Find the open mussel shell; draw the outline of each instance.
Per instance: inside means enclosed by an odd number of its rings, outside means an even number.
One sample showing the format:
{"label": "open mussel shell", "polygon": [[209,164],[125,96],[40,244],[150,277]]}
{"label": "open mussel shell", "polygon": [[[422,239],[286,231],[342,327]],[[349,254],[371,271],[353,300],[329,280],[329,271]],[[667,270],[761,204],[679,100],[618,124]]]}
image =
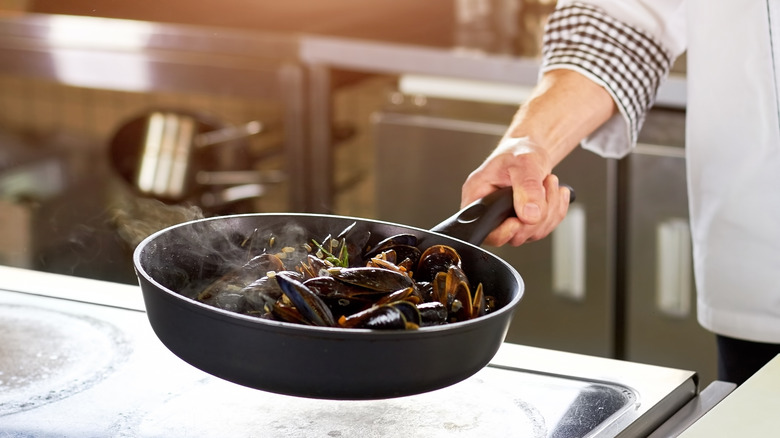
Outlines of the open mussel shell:
{"label": "open mussel shell", "polygon": [[285,295],[293,304],[303,317],[305,322],[319,326],[331,327],[335,326],[335,320],[331,311],[323,300],[312,290],[288,272],[280,272],[274,276],[279,286]]}
{"label": "open mussel shell", "polygon": [[[469,243],[437,233],[385,222],[335,216],[306,214],[253,214],[217,217],[176,225],[149,236],[135,250],[133,258],[152,330],[166,347],[183,360],[212,375],[244,386],[282,394],[324,399],[378,399],[416,394],[445,387],[467,378],[487,365],[503,342],[513,313],[523,294],[523,282],[515,269],[491,253]],[[482,283],[486,293],[495,297],[496,309],[482,317],[456,323],[422,326],[416,330],[375,330],[302,325],[239,314],[199,302],[189,292],[227,272],[216,263],[218,258],[206,250],[211,246],[219,246],[222,255],[231,252],[223,248],[226,234],[248,236],[257,228],[260,241],[268,236],[279,236],[293,228],[302,236],[326,236],[344,229],[356,221],[355,234],[370,233],[373,245],[389,235],[414,234],[422,248],[438,244],[451,246],[460,254],[462,267],[473,284]]]}

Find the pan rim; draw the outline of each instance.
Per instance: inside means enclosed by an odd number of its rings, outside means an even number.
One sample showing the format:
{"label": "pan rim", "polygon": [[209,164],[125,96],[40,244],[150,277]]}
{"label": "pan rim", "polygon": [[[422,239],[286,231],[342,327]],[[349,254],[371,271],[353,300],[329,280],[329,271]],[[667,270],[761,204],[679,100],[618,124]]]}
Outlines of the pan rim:
{"label": "pan rim", "polygon": [[[435,334],[443,335],[460,333],[482,325],[487,321],[498,318],[504,313],[514,311],[525,292],[525,285],[522,277],[516,269],[500,257],[478,246],[448,235],[425,229],[381,220],[339,215],[326,214],[269,212],[270,213],[248,213],[210,217],[186,221],[163,228],[151,234],[142,240],[133,251],[133,261],[137,274],[161,291],[168,297],[189,310],[200,309],[205,315],[223,320],[227,317],[230,323],[253,326],[260,326],[283,331],[287,333],[296,332],[309,335],[316,334],[328,337],[340,334],[363,337],[367,340],[375,338],[392,338],[401,336],[405,338]],[[517,291],[511,299],[498,309],[486,315],[465,321],[422,327],[416,330],[378,330],[358,328],[327,327],[264,319],[219,308],[191,299],[161,284],[148,273],[141,263],[141,256],[145,248],[162,235],[170,232],[175,229],[205,222],[246,218],[262,218],[264,217],[296,217],[314,219],[326,219],[349,220],[402,228],[455,241],[491,258],[503,266],[516,282]],[[144,290],[144,302],[147,292]]]}

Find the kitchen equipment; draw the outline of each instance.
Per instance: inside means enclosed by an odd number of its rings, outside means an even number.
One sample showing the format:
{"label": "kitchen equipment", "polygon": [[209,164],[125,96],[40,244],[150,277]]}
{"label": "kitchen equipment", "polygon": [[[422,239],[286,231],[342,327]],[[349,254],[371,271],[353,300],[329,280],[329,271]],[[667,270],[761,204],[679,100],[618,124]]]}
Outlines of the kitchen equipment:
{"label": "kitchen equipment", "polygon": [[515,53],[514,44],[518,31],[518,12],[522,2],[515,0],[456,0],[454,4],[455,20],[455,29],[454,38],[455,46],[460,50],[472,50],[511,54]]}
{"label": "kitchen equipment", "polygon": [[65,272],[74,275],[137,283],[131,262],[131,252],[116,236],[113,229],[106,220],[106,202],[112,194],[111,178],[115,177],[100,153],[85,152],[100,144],[82,136],[57,132],[46,135],[25,135],[0,127],[0,264],[52,272]]}
{"label": "kitchen equipment", "polygon": [[521,56],[532,58],[541,58],[542,41],[546,24],[549,16],[555,9],[557,0],[523,0],[520,6],[520,10],[518,14],[518,23],[517,54]]}
{"label": "kitchen equipment", "polygon": [[[245,176],[245,168],[224,170],[233,166],[245,166],[248,160],[246,156],[246,138],[262,131],[262,124],[255,120],[239,126],[226,125],[202,114],[178,110],[155,110],[136,117],[120,126],[110,142],[110,156],[112,164],[121,177],[140,194],[173,203],[189,200],[199,204],[204,202],[202,196],[207,195],[212,202],[216,199],[226,204],[240,199],[225,193],[222,187],[215,187],[213,191],[218,192],[209,194],[211,181],[225,181],[225,172],[244,171],[238,175]],[[241,182],[247,184],[259,184],[261,179],[256,176]],[[280,176],[275,175],[261,182],[278,181]],[[235,174],[230,183],[235,183]]]}
{"label": "kitchen equipment", "polygon": [[[185,361],[216,376],[250,387],[286,394],[328,399],[374,399],[409,395],[445,387],[473,375],[487,364],[503,341],[513,312],[523,293],[523,282],[515,270],[499,258],[472,244],[446,235],[384,222],[335,216],[296,214],[257,214],[218,217],[179,224],[151,235],[136,248],[134,259],[151,325],[165,345]],[[454,248],[461,254],[463,270],[473,284],[482,283],[486,294],[495,297],[498,309],[484,316],[465,321],[410,331],[383,331],[307,326],[257,318],[215,308],[180,294],[193,283],[204,282],[203,287],[221,275],[219,268],[232,267],[230,251],[237,251],[244,260],[247,251],[237,245],[249,236],[267,243],[272,235],[278,240],[301,243],[320,236],[335,235],[354,223],[353,235],[371,234],[370,246],[391,235],[410,233],[417,236],[420,248],[442,243]],[[503,189],[475,202],[433,229],[477,243],[512,211],[511,189]]]}
{"label": "kitchen equipment", "polygon": [[48,148],[36,148],[20,136],[12,134],[0,129],[0,225],[0,263],[21,267],[31,268],[35,261],[31,249],[36,245],[33,228],[35,213],[43,203],[65,191],[72,179],[64,156]]}
{"label": "kitchen equipment", "polygon": [[496,437],[517,436],[539,438],[645,436],[673,414],[698,401],[695,372],[685,371],[504,343],[489,365],[456,385],[419,395],[384,400],[362,401],[321,400],[292,397],[251,389],[216,378],[181,361],[160,343],[144,313],[144,304],[139,287],[0,266],[0,343],[3,389],[0,393],[0,433],[6,438],[113,436],[136,437],[189,437],[238,436],[271,438],[321,436]]}

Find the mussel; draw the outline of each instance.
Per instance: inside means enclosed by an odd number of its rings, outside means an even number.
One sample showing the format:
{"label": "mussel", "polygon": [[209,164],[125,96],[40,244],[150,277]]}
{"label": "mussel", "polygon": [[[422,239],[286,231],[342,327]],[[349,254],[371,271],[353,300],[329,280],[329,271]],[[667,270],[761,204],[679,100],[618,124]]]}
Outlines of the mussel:
{"label": "mussel", "polygon": [[378,292],[391,292],[408,287],[412,287],[414,282],[411,277],[402,273],[387,269],[372,267],[356,267],[352,268],[332,268],[328,270],[328,274],[340,281]]}
{"label": "mussel", "polygon": [[332,313],[325,303],[310,289],[288,272],[280,272],[275,275],[276,280],[284,294],[292,303],[298,311],[303,316],[305,321],[314,325],[325,326],[335,326],[335,320]]}
{"label": "mussel", "polygon": [[[468,320],[490,313],[495,308],[495,298],[485,294],[481,283],[474,287],[465,274],[460,256],[454,248],[444,245],[433,245],[421,251],[416,237],[410,234],[393,235],[370,248],[367,244],[369,233],[353,226],[339,233],[335,239],[328,235],[320,241],[312,239],[312,244],[299,244],[254,256],[242,266],[231,270],[214,281],[196,295],[198,300],[227,310],[294,323],[334,327],[380,329],[413,329]],[[256,232],[247,239],[251,243],[257,239]],[[275,247],[270,241],[268,249]]]}
{"label": "mussel", "polygon": [[416,329],[420,327],[421,323],[421,318],[420,313],[415,305],[405,301],[399,301],[394,303],[378,305],[352,315],[346,317],[340,318],[339,325],[346,328],[390,329]]}
{"label": "mussel", "polygon": [[278,256],[271,254],[261,254],[256,256],[241,266],[233,269],[212,283],[200,292],[196,298],[200,301],[210,303],[217,298],[220,294],[238,292],[255,280],[264,276],[269,272],[284,269],[284,265]]}
{"label": "mussel", "polygon": [[433,245],[425,250],[421,255],[418,264],[415,276],[418,281],[432,281],[439,272],[446,272],[452,266],[461,267],[461,260],[460,256],[454,248],[446,245]]}

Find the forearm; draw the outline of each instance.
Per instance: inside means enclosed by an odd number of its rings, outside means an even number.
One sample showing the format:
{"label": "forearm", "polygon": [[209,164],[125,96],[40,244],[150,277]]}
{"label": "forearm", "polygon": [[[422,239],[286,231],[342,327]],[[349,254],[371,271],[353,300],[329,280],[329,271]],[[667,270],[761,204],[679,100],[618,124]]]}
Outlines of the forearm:
{"label": "forearm", "polygon": [[502,141],[482,165],[467,178],[462,191],[461,205],[465,205],[478,198],[486,195],[499,187],[513,186],[513,200],[517,217],[508,219],[488,236],[486,243],[493,245],[513,244],[518,245],[530,240],[537,240],[547,235],[564,217],[568,207],[569,193],[567,189],[559,187],[557,178],[552,174],[552,170],[584,137],[604,123],[617,110],[612,97],[600,86],[578,73],[570,70],[561,69],[550,71],[544,74],[528,101],[520,107]]}
{"label": "forearm", "polygon": [[545,72],[528,101],[521,105],[505,135],[504,139],[525,137],[546,153],[550,161],[550,167],[554,167],[580,143],[580,141],[609,119],[618,109],[609,93],[602,87],[577,72],[566,69],[559,69]]}
{"label": "forearm", "polygon": [[[515,217],[508,218],[488,236],[486,243],[496,245],[517,245],[546,236],[563,220],[567,211],[570,191],[560,185],[552,170],[580,143],[605,156],[620,157],[629,152],[634,145],[646,111],[652,105],[656,89],[668,70],[674,51],[668,51],[654,39],[654,34],[665,34],[666,26],[649,26],[654,32],[645,32],[645,21],[624,23],[596,6],[597,2],[628,17],[640,10],[652,9],[650,3],[638,0],[628,7],[619,0],[594,1],[594,5],[583,2],[563,1],[549,19],[545,34],[541,79],[528,100],[520,106],[503,139],[490,155],[466,180],[462,188],[461,205],[465,205],[499,188],[512,186]],[[663,17],[677,15],[678,0],[667,0],[664,4],[651,3],[669,13]]]}

